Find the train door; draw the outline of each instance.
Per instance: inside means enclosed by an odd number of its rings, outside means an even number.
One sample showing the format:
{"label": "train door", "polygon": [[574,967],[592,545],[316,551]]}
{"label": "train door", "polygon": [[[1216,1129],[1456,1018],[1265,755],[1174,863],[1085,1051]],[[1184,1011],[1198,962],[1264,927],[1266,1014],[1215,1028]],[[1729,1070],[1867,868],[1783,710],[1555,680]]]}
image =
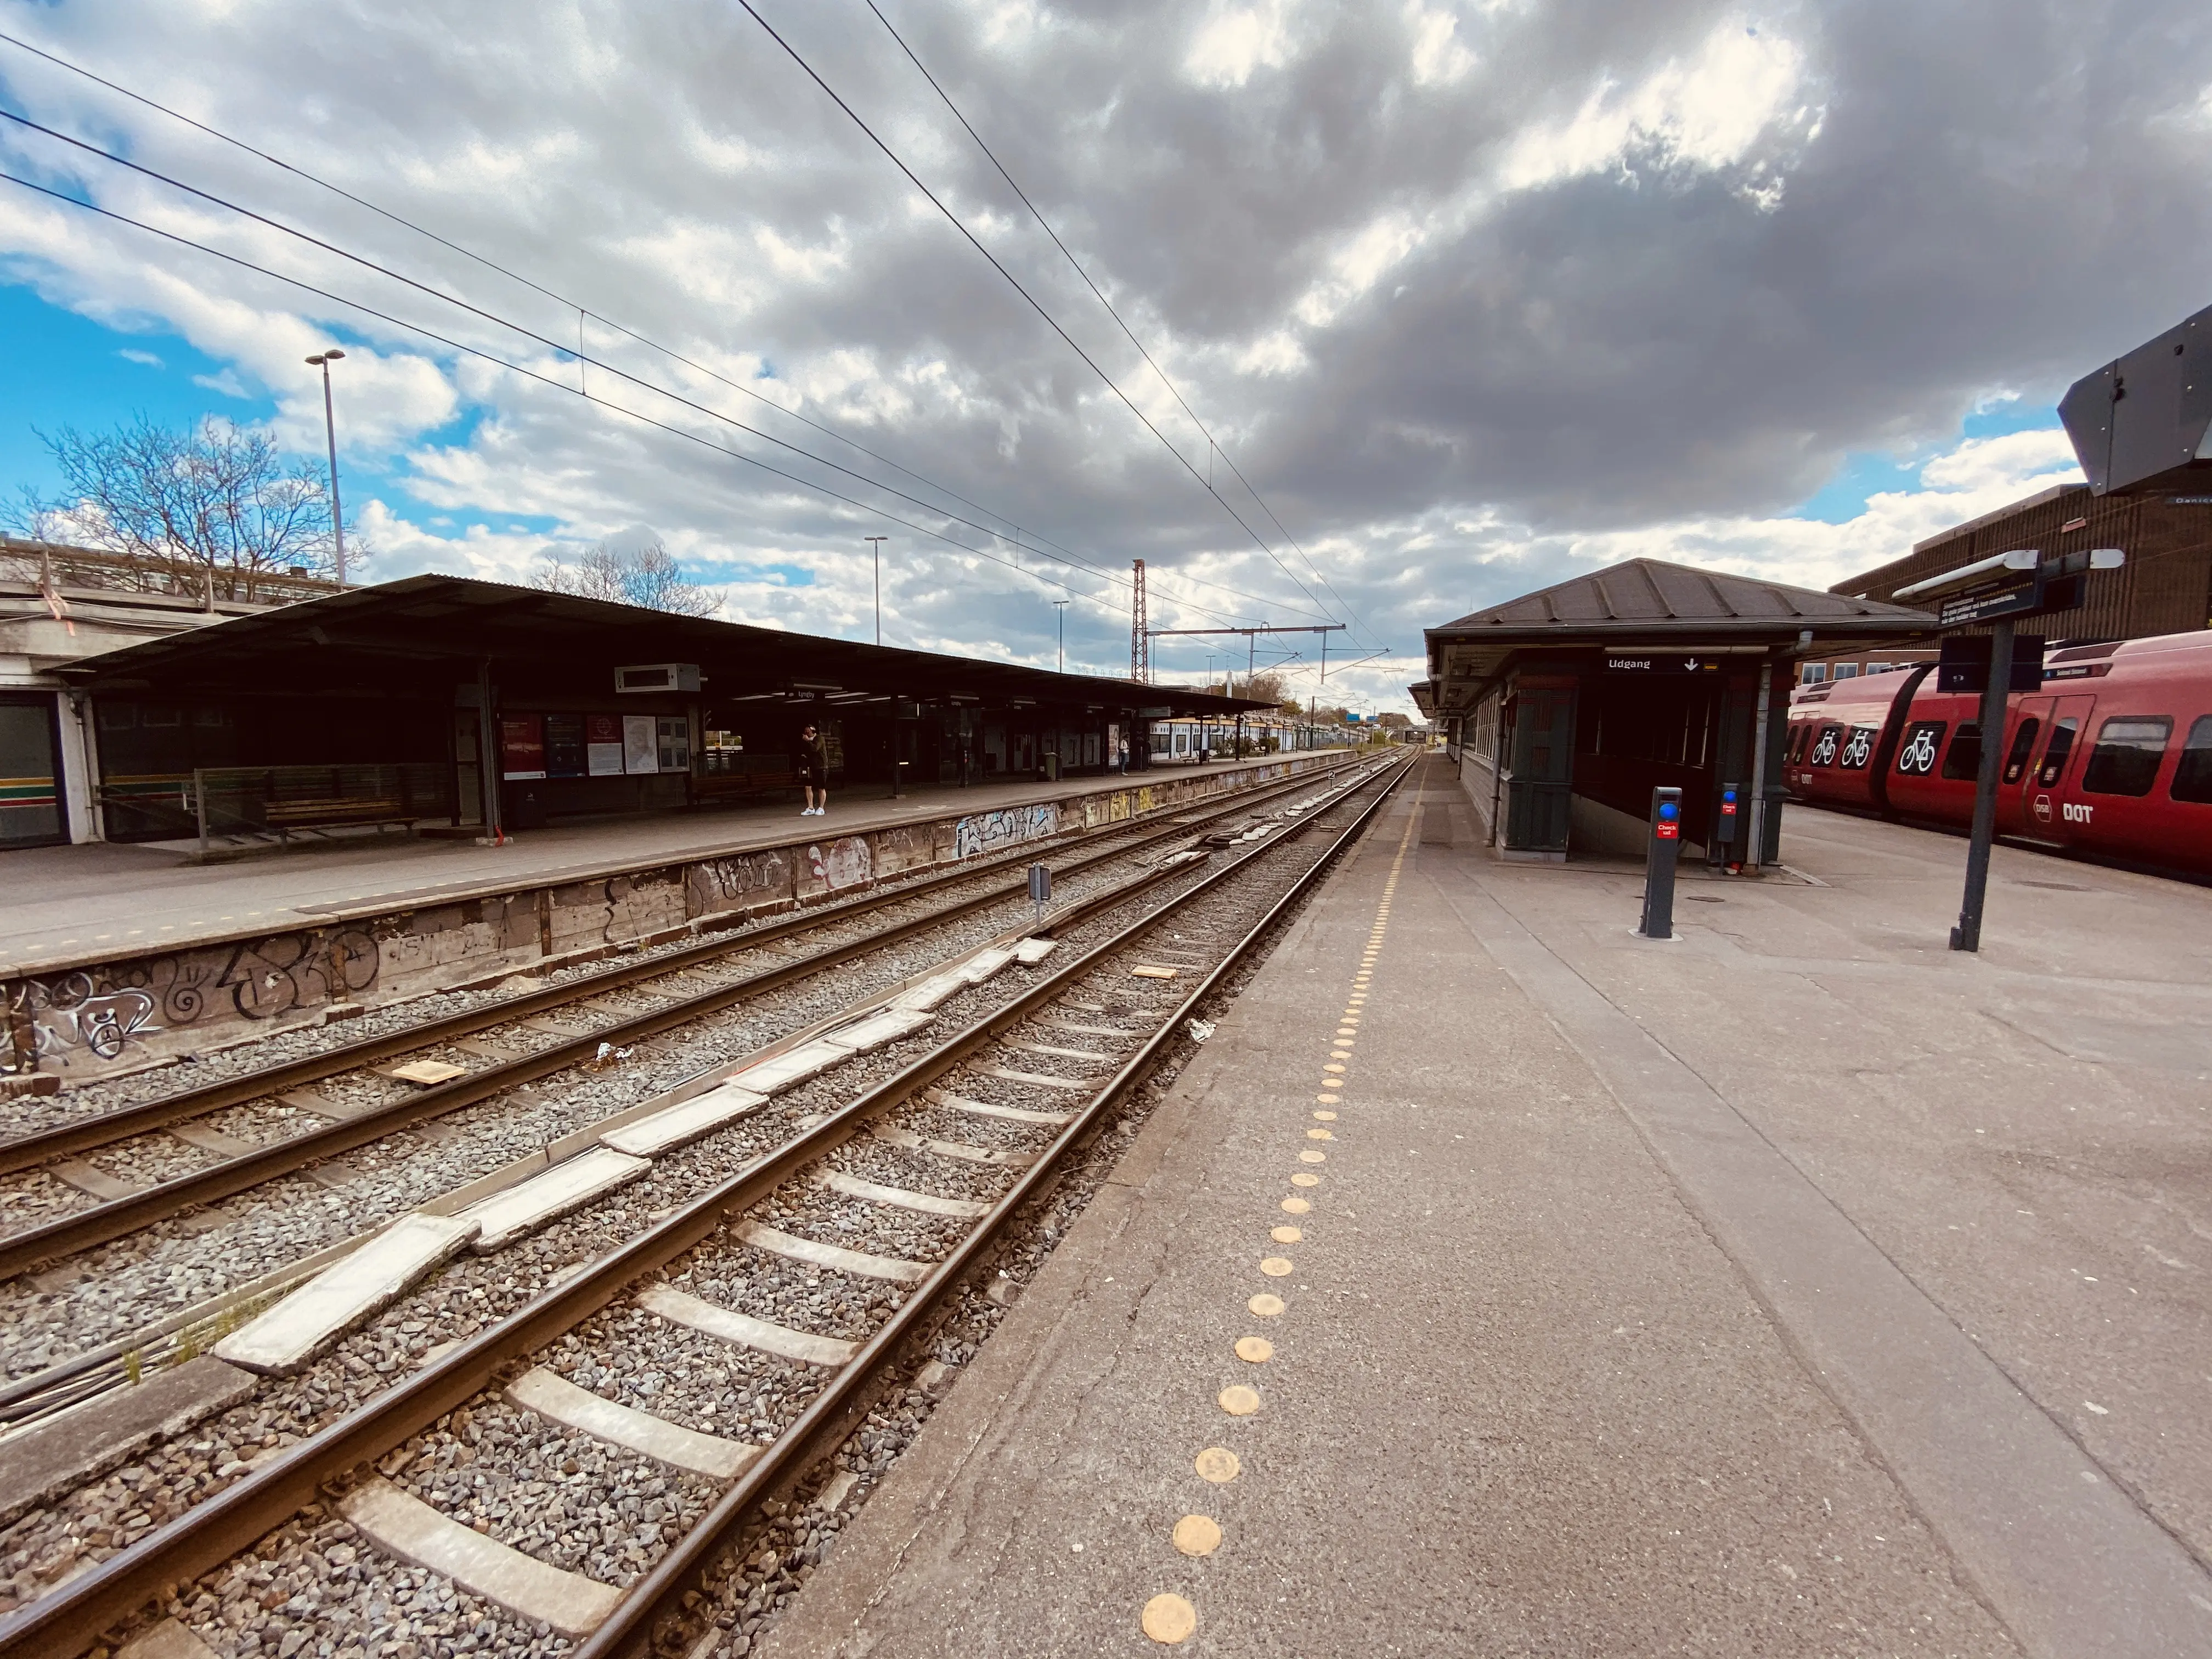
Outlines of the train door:
{"label": "train door", "polygon": [[[2031,757],[2021,769],[2017,786],[2019,832],[2042,840],[2063,842],[2075,839],[2083,812],[2078,799],[2079,757],[2096,699],[2089,696],[2023,698],[2021,707],[2023,728],[2028,718],[2037,719],[2041,729],[2027,745],[2020,745],[2020,732],[2014,732],[2014,746],[2026,746]],[[2014,757],[2008,751],[2004,775],[2009,778]]]}

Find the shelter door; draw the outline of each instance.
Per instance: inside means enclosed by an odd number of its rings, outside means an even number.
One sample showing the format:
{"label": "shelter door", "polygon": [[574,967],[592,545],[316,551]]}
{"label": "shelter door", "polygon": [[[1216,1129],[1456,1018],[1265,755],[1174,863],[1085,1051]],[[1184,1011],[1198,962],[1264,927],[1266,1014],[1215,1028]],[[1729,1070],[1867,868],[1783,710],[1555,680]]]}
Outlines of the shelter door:
{"label": "shelter door", "polygon": [[1576,696],[1572,688],[1523,690],[1517,695],[1507,789],[1505,847],[1510,850],[1564,854],[1567,850],[1575,738]]}
{"label": "shelter door", "polygon": [[59,794],[53,696],[50,693],[27,696],[0,698],[0,847],[25,847],[54,843],[64,839]]}

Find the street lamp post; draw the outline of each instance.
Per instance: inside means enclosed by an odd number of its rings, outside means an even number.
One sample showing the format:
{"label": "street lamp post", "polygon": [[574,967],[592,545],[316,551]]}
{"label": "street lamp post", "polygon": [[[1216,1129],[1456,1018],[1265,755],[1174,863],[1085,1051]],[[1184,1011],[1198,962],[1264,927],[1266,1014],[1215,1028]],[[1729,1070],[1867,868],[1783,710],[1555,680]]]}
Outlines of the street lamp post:
{"label": "street lamp post", "polygon": [[1059,672],[1065,672],[1065,610],[1070,600],[1063,599],[1052,602],[1055,607],[1058,615],[1059,641],[1058,662]]}
{"label": "street lamp post", "polygon": [[306,359],[307,363],[321,368],[325,405],[326,431],[331,483],[332,523],[334,538],[336,582],[342,589],[346,580],[345,561],[337,466],[336,457],[334,414],[329,364],[346,356],[343,349],[332,348]]}
{"label": "street lamp post", "polygon": [[879,647],[882,643],[880,600],[880,544],[888,538],[880,534],[865,538],[871,543],[874,562],[875,642]]}

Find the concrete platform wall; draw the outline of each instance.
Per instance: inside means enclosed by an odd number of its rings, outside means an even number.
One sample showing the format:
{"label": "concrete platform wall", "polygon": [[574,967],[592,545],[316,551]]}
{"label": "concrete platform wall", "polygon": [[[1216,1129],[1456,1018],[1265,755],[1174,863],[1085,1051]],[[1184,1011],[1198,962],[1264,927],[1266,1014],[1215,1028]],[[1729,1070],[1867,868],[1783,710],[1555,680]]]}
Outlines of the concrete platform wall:
{"label": "concrete platform wall", "polygon": [[206,938],[154,954],[50,965],[0,983],[7,1016],[0,1075],[46,1073],[82,1082],[327,1018],[332,1008],[376,1006],[704,931],[864,890],[881,880],[1003,851],[1027,842],[1190,806],[1242,785],[1290,777],[1343,762],[1341,751],[1214,767],[1114,789],[1076,789],[1043,800],[856,831],[848,836],[781,842],[455,896],[402,909],[334,910],[328,922],[279,932]]}

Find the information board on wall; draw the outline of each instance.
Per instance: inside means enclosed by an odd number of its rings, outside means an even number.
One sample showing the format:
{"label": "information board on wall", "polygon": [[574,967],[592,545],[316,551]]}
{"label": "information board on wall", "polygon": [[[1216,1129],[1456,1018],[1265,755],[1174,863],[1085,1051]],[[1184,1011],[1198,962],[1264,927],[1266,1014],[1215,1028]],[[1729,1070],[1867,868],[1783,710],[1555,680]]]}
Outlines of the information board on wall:
{"label": "information board on wall", "polygon": [[584,717],[575,714],[548,714],[544,717],[544,763],[546,776],[558,778],[586,775]]}
{"label": "information board on wall", "polygon": [[620,775],[623,770],[623,716],[611,714],[588,714],[584,716],[588,775]]}
{"label": "information board on wall", "polygon": [[546,777],[544,716],[536,714],[504,715],[500,720],[503,776],[508,780],[534,780]]}
{"label": "information board on wall", "polygon": [[659,771],[659,757],[658,724],[655,715],[622,715],[623,771],[632,774],[656,774]]}

